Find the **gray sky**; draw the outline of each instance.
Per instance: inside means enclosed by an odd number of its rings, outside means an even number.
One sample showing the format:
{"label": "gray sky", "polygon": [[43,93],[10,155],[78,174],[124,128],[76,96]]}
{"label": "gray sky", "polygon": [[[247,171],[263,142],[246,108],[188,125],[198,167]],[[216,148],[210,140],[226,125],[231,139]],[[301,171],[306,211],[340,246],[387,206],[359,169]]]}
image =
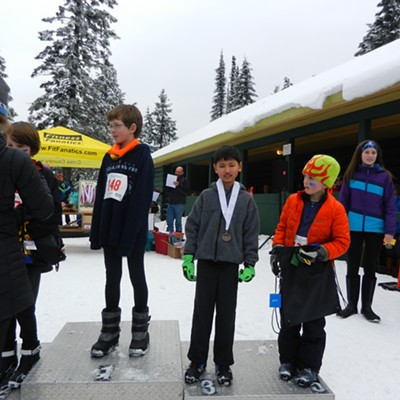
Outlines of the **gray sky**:
{"label": "gray sky", "polygon": [[[126,102],[136,102],[144,114],[148,106],[152,110],[160,92],[164,88],[173,107],[172,117],[177,121],[178,136],[182,137],[208,124],[215,86],[215,70],[218,66],[221,49],[223,52],[228,76],[230,72],[231,56],[235,56],[239,65],[245,56],[252,65],[258,99],[272,93],[276,85],[281,85],[286,75],[294,84],[347,61],[353,57],[360,42],[368,30],[367,24],[375,22],[375,14],[381,9],[377,7],[379,0],[154,0],[139,1],[119,0],[119,5],[110,13],[119,20],[112,27],[121,39],[111,43],[112,58],[121,88],[126,94]],[[38,40],[38,32],[53,27],[40,19],[54,16],[60,5],[64,4],[64,0],[19,0],[15,2],[1,2],[1,20],[0,55],[5,58],[9,84],[14,101],[10,104],[18,114],[18,119],[26,120],[30,103],[43,93],[39,87],[44,78],[29,78],[38,62],[34,59],[47,44]]]}

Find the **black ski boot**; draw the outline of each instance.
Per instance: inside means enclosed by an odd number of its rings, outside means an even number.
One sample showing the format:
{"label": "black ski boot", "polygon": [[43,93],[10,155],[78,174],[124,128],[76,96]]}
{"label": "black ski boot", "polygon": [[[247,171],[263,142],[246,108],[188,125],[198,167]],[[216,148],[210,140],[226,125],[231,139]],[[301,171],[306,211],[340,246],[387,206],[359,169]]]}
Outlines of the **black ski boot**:
{"label": "black ski boot", "polygon": [[191,362],[185,373],[185,381],[187,384],[191,384],[195,383],[199,381],[200,377],[205,371],[206,367],[206,363],[200,363],[198,364]]}
{"label": "black ski boot", "polygon": [[97,342],[92,346],[91,351],[91,357],[96,358],[101,358],[105,356],[115,349],[119,342],[120,330],[121,312],[121,308],[116,309],[112,310],[102,309],[102,327],[100,335]]}
{"label": "black ski boot", "polygon": [[229,366],[225,365],[220,365],[216,364],[216,372],[218,384],[222,386],[230,386],[233,378],[233,375],[231,370]]}
{"label": "black ski boot", "polygon": [[129,348],[129,356],[135,357],[142,356],[147,353],[149,345],[149,337],[148,328],[150,320],[149,312],[148,308],[143,312],[137,312],[134,306],[132,309],[132,323],[131,327],[132,339]]}
{"label": "black ski boot", "polygon": [[19,388],[21,384],[25,379],[35,364],[39,361],[40,357],[40,344],[35,349],[29,350],[21,349],[21,356],[20,361],[18,367],[12,375],[9,380],[8,386],[14,389]]}
{"label": "black ski boot", "polygon": [[373,312],[372,307],[371,309],[376,283],[376,277],[372,278],[364,275],[362,282],[362,293],[361,291],[362,307],[361,312],[364,316],[369,322],[379,323],[381,320],[379,316]]}
{"label": "black ski boot", "polygon": [[360,276],[359,275],[355,276],[346,276],[347,295],[348,299],[348,303],[346,308],[337,312],[337,315],[343,318],[347,318],[350,316],[358,313],[357,306],[359,297],[360,287]]}
{"label": "black ski boot", "polygon": [[14,348],[9,350],[5,350],[1,353],[0,364],[0,387],[8,383],[9,379],[12,375],[17,367],[18,363],[16,348],[16,343],[15,341]]}
{"label": "black ski boot", "polygon": [[299,371],[297,375],[296,375],[294,379],[297,385],[301,387],[308,387],[313,383],[318,381],[318,373],[310,368],[306,368]]}
{"label": "black ski boot", "polygon": [[279,368],[278,372],[279,372],[280,379],[287,381],[288,381],[292,378],[293,378],[296,372],[296,368],[290,363],[282,363]]}

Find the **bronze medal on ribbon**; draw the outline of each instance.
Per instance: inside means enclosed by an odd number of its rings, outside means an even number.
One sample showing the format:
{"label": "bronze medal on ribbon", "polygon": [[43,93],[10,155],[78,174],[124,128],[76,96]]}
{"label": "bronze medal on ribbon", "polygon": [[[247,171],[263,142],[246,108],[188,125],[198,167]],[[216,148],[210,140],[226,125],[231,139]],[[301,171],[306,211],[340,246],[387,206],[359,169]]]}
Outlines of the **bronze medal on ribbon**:
{"label": "bronze medal on ribbon", "polygon": [[224,232],[221,237],[223,241],[228,242],[231,240],[231,236],[228,232]]}

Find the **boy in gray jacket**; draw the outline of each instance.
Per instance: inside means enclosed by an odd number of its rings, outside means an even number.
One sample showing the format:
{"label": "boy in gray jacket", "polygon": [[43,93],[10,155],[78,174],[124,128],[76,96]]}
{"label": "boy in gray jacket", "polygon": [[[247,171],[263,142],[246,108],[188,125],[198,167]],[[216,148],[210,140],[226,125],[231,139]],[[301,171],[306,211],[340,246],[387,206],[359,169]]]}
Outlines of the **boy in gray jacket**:
{"label": "boy in gray jacket", "polygon": [[[256,205],[251,195],[245,190],[244,186],[235,181],[242,168],[240,154],[236,148],[229,146],[223,146],[216,151],[213,158],[214,170],[220,179],[199,195],[186,222],[185,229],[186,236],[183,272],[186,279],[196,282],[196,287],[190,344],[188,357],[191,362],[185,374],[185,382],[190,384],[198,381],[206,366],[214,313],[216,309],[214,348],[214,358],[218,383],[227,387],[231,384],[232,374],[230,367],[234,362],[233,349],[238,282],[249,282],[255,275],[254,267],[258,259],[259,216]],[[197,278],[195,274],[194,259],[197,259]],[[239,264],[244,263],[244,268],[239,270]]]}

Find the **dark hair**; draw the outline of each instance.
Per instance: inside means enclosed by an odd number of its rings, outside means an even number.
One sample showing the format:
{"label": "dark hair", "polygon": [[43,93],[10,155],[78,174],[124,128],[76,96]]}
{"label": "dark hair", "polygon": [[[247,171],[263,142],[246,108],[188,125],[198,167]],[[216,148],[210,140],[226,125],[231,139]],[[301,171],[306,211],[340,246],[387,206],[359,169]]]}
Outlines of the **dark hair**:
{"label": "dark hair", "polygon": [[213,164],[216,164],[218,161],[223,160],[235,159],[238,163],[241,163],[241,159],[239,151],[235,147],[231,146],[223,146],[218,149],[215,152],[213,156]]}
{"label": "dark hair", "polygon": [[0,113],[0,133],[2,133],[8,125],[8,121],[6,117]]}
{"label": "dark hair", "polygon": [[36,155],[39,152],[41,143],[39,135],[37,130],[30,124],[22,121],[13,123],[7,127],[5,131],[6,137],[12,140],[20,145],[25,145],[30,147],[31,155],[32,156]]}
{"label": "dark hair", "polygon": [[379,164],[381,168],[383,168],[389,175],[390,179],[392,179],[392,174],[384,167],[382,151],[378,143],[374,141],[370,140],[366,140],[358,144],[353,154],[350,162],[343,176],[343,181],[347,183],[353,178],[356,168],[362,163],[361,155],[363,152],[363,148],[366,143],[371,142],[375,146],[368,146],[376,148],[377,152],[376,164]]}
{"label": "dark hair", "polygon": [[108,122],[117,119],[121,120],[128,129],[133,123],[137,126],[134,136],[136,138],[140,136],[142,129],[143,120],[142,115],[138,108],[134,104],[130,105],[121,104],[116,106],[108,112],[107,117]]}

